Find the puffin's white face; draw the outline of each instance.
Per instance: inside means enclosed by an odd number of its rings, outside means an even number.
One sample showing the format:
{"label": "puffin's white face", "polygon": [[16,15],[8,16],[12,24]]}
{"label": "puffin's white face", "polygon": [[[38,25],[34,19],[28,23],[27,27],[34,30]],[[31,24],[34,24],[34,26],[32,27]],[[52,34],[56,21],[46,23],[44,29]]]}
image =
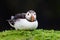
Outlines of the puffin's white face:
{"label": "puffin's white face", "polygon": [[25,16],[27,20],[28,20],[32,22],[36,20],[36,12],[32,10],[29,10],[26,14],[26,16]]}

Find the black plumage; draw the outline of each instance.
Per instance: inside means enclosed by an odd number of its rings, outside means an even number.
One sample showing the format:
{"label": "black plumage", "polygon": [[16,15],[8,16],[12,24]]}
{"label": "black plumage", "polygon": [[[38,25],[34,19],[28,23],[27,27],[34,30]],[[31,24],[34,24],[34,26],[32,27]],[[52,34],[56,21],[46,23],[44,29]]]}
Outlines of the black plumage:
{"label": "black plumage", "polygon": [[25,19],[25,14],[27,13],[19,13],[15,14],[15,15],[13,19],[6,20],[9,22],[14,25],[14,21],[15,22],[19,19]]}
{"label": "black plumage", "polygon": [[27,13],[19,13],[15,15],[14,18],[15,19],[25,19],[25,14]]}

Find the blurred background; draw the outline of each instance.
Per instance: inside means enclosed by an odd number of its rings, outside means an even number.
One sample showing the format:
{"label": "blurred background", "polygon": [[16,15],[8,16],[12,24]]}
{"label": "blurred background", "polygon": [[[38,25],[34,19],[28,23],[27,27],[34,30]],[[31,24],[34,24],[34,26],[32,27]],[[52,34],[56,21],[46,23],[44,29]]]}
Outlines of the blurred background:
{"label": "blurred background", "polygon": [[16,15],[14,14],[18,13],[26,12],[31,9],[35,11],[36,11],[37,15],[37,19],[39,23],[38,29],[49,29],[60,30],[60,0],[1,0],[0,3],[1,1],[0,6],[0,31],[6,30],[15,29],[11,27],[6,20],[9,19],[10,19],[11,15]]}

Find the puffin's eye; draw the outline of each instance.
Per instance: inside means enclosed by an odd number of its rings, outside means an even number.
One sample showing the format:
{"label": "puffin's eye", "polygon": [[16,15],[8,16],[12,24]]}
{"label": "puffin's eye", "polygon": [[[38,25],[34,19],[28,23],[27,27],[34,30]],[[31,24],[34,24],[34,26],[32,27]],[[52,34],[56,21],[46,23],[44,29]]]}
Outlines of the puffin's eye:
{"label": "puffin's eye", "polygon": [[29,15],[29,14],[30,13],[26,14]]}

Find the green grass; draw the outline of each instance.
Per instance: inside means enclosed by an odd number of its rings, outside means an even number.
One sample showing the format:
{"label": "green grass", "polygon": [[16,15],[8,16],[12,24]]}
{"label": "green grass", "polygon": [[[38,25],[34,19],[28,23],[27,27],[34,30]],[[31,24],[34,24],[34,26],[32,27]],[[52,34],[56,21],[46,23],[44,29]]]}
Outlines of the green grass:
{"label": "green grass", "polygon": [[18,30],[8,30],[1,32],[0,33],[0,40],[60,40],[60,31],[52,30],[46,30],[38,29],[36,30],[30,31]]}

